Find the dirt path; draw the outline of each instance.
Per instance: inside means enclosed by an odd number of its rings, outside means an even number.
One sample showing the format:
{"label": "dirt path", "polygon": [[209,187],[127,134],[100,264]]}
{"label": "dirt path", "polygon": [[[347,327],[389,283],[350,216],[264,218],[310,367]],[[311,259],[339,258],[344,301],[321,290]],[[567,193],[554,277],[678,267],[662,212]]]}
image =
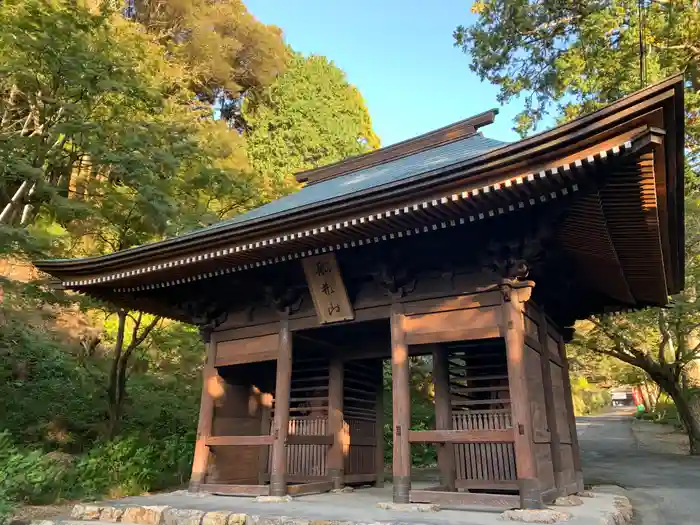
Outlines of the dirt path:
{"label": "dirt path", "polygon": [[637,424],[628,413],[618,411],[600,416],[578,418],[577,423],[582,451],[582,457],[585,481],[589,484],[617,484],[627,489],[636,512],[636,525],[694,525],[700,522],[700,459],[679,454],[683,449],[662,442],[657,436],[669,433],[662,427],[656,430],[646,426],[654,423],[642,423],[637,434],[643,437],[638,445],[632,426]]}

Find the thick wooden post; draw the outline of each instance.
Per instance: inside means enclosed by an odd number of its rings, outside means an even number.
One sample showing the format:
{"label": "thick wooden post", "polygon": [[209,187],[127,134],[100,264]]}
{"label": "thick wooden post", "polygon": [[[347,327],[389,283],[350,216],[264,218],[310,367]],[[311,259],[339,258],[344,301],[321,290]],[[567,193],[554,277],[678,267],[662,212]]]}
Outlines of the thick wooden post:
{"label": "thick wooden post", "polygon": [[562,456],[560,442],[560,434],[557,424],[556,409],[552,379],[550,359],[550,352],[548,346],[548,329],[546,317],[543,312],[539,312],[538,319],[538,335],[540,343],[541,370],[543,380],[545,407],[547,422],[550,433],[550,447],[555,484],[558,495],[566,495],[565,482],[563,478],[563,469]]}
{"label": "thick wooden post", "polygon": [[411,460],[411,454],[409,438],[409,431],[411,423],[410,402],[410,380],[408,348],[405,342],[403,323],[403,310],[402,305],[392,304],[390,324],[391,332],[393,419],[393,502],[398,503],[409,503]]}
{"label": "thick wooden post", "polygon": [[558,342],[559,346],[559,352],[562,362],[563,380],[564,394],[570,433],[574,469],[575,473],[577,490],[580,492],[584,490],[583,476],[581,464],[580,451],[572,396],[569,369],[564,340],[560,337]]}
{"label": "thick wooden post", "polygon": [[283,496],[287,494],[286,475],[286,445],[289,423],[290,394],[292,363],[292,337],[287,319],[283,319],[280,323],[279,340],[279,348],[277,360],[273,437],[270,482],[270,496]]}
{"label": "thick wooden post", "polygon": [[[433,348],[433,380],[435,395],[435,406],[436,430],[452,430],[452,415],[449,376],[448,350],[444,346],[437,344]],[[454,445],[450,443],[439,443],[437,452],[440,475],[440,484],[445,491],[455,491],[456,468],[455,463]]]}
{"label": "thick wooden post", "polygon": [[[268,461],[269,463],[270,453],[269,446],[262,446],[259,455],[259,471],[258,482],[260,485],[264,485],[267,477]],[[271,410],[269,406],[262,405],[261,410],[261,435],[270,435],[271,431],[270,425],[271,419]]]}
{"label": "thick wooden post", "polygon": [[327,455],[327,467],[329,476],[333,485],[333,489],[341,489],[344,485],[344,448],[345,442],[344,429],[343,396],[344,365],[340,359],[335,358],[330,361],[329,372],[328,411],[328,432],[335,437],[333,443],[329,448]]}
{"label": "thick wooden post", "polygon": [[205,481],[209,458],[209,449],[206,444],[206,439],[211,436],[214,408],[214,400],[210,390],[212,382],[216,381],[218,374],[214,366],[216,353],[216,343],[212,341],[210,329],[202,329],[201,333],[207,349],[207,356],[203,371],[203,381],[198,424],[192,470],[189,488],[190,492],[198,492]]}
{"label": "thick wooden post", "polygon": [[380,359],[377,363],[378,372],[376,401],[375,410],[375,435],[376,439],[375,452],[375,468],[376,474],[375,487],[384,487],[384,398],[383,363]]}
{"label": "thick wooden post", "polygon": [[521,508],[528,509],[544,508],[538,476],[533,435],[525,359],[524,324],[523,314],[524,305],[530,296],[533,282],[524,283],[505,283],[501,288],[504,296],[502,329],[506,345],[508,375],[515,440],[514,444]]}

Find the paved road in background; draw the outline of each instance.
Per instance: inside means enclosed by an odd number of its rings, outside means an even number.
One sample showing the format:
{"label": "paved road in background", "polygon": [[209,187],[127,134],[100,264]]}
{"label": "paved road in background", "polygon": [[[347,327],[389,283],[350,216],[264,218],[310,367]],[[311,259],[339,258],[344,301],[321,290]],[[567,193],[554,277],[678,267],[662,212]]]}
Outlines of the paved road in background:
{"label": "paved road in background", "polygon": [[632,418],[629,414],[619,410],[605,415],[577,418],[577,426],[581,448],[585,483],[590,484],[611,484],[621,486],[628,490],[636,514],[635,525],[700,525],[700,459],[685,456],[654,453],[638,449],[631,430]]}

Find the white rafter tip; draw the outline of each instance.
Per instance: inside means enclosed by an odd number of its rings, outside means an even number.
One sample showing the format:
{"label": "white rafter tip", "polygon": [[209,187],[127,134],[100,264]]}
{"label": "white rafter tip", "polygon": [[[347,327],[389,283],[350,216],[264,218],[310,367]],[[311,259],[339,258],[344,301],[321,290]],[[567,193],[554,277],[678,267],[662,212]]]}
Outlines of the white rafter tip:
{"label": "white rafter tip", "polygon": [[532,174],[528,174],[527,179],[529,181],[534,181],[535,177],[534,178],[534,174],[530,173]]}

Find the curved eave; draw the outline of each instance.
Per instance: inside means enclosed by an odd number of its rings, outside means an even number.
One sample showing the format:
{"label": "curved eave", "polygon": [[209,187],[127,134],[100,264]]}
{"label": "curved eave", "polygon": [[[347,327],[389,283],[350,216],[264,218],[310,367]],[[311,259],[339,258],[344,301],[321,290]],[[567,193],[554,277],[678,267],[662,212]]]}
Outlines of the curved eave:
{"label": "curved eave", "polygon": [[335,199],[328,200],[285,212],[170,239],[99,257],[83,259],[35,262],[38,268],[65,281],[79,279],[83,276],[117,272],[142,264],[186,256],[235,242],[255,244],[264,238],[338,219],[373,209],[386,209],[403,200],[419,198],[466,181],[475,184],[487,180],[500,170],[509,170],[539,162],[543,164],[619,134],[622,129],[629,129],[634,121],[638,125],[655,110],[663,111],[663,126],[668,133],[665,141],[666,183],[668,202],[668,245],[670,249],[669,294],[677,293],[682,288],[684,271],[683,198],[683,82],[681,77],[675,77],[623,99],[592,114],[527,139],[492,151],[470,160],[432,171],[398,182]]}

